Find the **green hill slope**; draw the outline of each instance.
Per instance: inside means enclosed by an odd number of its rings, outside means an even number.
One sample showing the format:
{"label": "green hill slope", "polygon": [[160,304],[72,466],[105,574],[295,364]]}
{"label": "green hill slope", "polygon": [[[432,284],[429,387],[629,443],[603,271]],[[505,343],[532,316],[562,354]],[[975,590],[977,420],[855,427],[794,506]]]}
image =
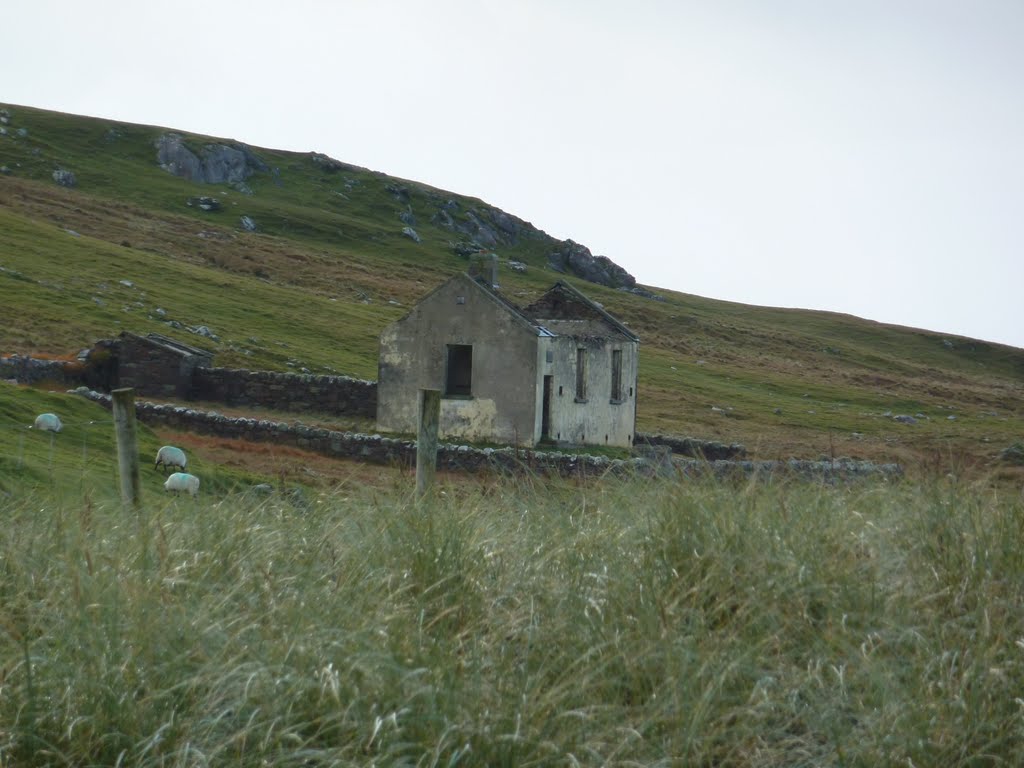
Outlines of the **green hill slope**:
{"label": "green hill slope", "polygon": [[[527,304],[561,275],[549,266],[549,255],[578,249],[476,199],[409,182],[316,155],[246,147],[233,141],[178,134],[178,144],[212,168],[218,158],[244,162],[233,178],[215,184],[186,180],[160,167],[158,145],[171,131],[0,104],[6,121],[0,143],[0,352],[65,354],[123,330],[158,331],[215,351],[218,365],[338,373],[375,378],[378,333],[437,283],[467,267],[467,253],[479,247],[527,265],[524,274],[502,270],[502,288],[514,302]],[[991,463],[1000,449],[1024,435],[1024,350],[822,312],[775,309],[722,302],[653,288],[663,301],[572,278],[582,290],[627,322],[641,336],[640,429],[741,442],[765,457],[839,455],[912,461]],[[53,177],[58,169],[74,173],[74,187],[60,186]],[[217,340],[192,335],[188,327],[210,327]],[[215,198],[220,210],[202,210],[200,196]],[[893,421],[900,413],[916,417],[913,426]],[[402,231],[414,229],[418,243]]]}

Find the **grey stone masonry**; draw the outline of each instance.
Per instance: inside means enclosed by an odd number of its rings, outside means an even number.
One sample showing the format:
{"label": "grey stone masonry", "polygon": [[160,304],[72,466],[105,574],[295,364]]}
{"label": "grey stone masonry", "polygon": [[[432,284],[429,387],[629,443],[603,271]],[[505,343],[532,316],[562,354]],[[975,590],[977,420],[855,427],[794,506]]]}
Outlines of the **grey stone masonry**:
{"label": "grey stone masonry", "polygon": [[740,444],[729,444],[693,438],[667,435],[637,433],[635,445],[667,446],[674,454],[713,461],[727,459],[741,459],[746,457],[746,448]]}
{"label": "grey stone masonry", "polygon": [[50,381],[63,385],[81,384],[81,377],[73,365],[65,361],[40,359],[23,356],[13,355],[8,357],[0,357],[0,380],[12,380],[26,384],[33,384],[46,381]]}
{"label": "grey stone masonry", "polygon": [[[776,476],[807,478],[825,482],[847,481],[870,477],[893,479],[902,476],[901,466],[894,464],[878,464],[848,460],[818,462],[797,460],[781,461],[710,461],[675,458],[668,462],[643,458],[613,459],[601,456],[508,448],[475,448],[465,445],[441,444],[438,454],[438,469],[467,472],[530,473],[567,476],[600,476],[608,474],[628,476],[717,477],[760,475],[769,478]],[[214,413],[173,406],[136,401],[136,416],[143,423],[221,437],[287,445],[333,457],[401,467],[413,467],[415,459],[416,441],[309,427],[301,424],[244,418],[230,418]],[[82,387],[73,392],[111,408],[111,397]]]}
{"label": "grey stone masonry", "polygon": [[221,368],[198,368],[193,371],[190,398],[198,400],[218,402],[234,406],[257,406],[274,410],[298,412],[310,411],[338,415],[364,416],[373,419],[376,415],[376,382],[340,376],[284,373]]}

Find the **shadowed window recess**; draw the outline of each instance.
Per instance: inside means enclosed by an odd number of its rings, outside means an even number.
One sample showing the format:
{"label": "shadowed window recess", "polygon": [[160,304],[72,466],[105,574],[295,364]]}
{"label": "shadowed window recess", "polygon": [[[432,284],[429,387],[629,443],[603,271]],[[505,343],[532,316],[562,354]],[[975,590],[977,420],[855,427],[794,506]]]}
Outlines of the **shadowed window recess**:
{"label": "shadowed window recess", "polygon": [[622,395],[622,350],[612,350],[611,355],[611,391],[610,398],[612,402],[621,402],[623,398]]}
{"label": "shadowed window recess", "polygon": [[578,401],[585,401],[587,397],[586,382],[587,350],[583,347],[578,347],[576,358],[576,390],[575,399]]}
{"label": "shadowed window recess", "polygon": [[445,395],[454,396],[470,396],[472,392],[472,345],[447,345],[446,377],[445,382]]}

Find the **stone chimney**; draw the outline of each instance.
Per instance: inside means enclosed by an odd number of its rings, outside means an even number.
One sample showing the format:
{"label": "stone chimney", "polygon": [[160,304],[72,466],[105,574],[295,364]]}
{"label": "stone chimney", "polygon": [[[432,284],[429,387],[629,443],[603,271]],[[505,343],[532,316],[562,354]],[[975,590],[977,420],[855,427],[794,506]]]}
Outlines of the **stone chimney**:
{"label": "stone chimney", "polygon": [[487,258],[487,262],[490,278],[490,284],[494,290],[498,290],[500,286],[498,278],[498,257],[496,253],[490,253]]}
{"label": "stone chimney", "polygon": [[470,257],[470,262],[468,266],[467,274],[474,279],[491,286],[495,290],[499,290],[500,287],[498,277],[498,256],[494,253],[478,253]]}

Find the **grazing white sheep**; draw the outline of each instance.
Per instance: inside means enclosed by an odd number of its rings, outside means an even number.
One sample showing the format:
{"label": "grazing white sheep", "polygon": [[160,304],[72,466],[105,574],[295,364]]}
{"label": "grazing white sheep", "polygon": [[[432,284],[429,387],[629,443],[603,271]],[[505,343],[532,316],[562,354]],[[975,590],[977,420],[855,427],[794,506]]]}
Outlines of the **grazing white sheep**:
{"label": "grazing white sheep", "polygon": [[182,491],[186,491],[195,497],[198,493],[200,482],[199,478],[193,475],[187,473],[175,472],[169,476],[164,485],[165,489],[177,493]]}
{"label": "grazing white sheep", "polygon": [[187,459],[183,450],[174,446],[164,445],[157,451],[154,470],[162,466],[166,469],[174,468],[182,470],[186,469]]}
{"label": "grazing white sheep", "polygon": [[62,429],[62,424],[58,416],[52,413],[44,413],[37,416],[34,422],[34,428],[44,431],[60,432]]}

